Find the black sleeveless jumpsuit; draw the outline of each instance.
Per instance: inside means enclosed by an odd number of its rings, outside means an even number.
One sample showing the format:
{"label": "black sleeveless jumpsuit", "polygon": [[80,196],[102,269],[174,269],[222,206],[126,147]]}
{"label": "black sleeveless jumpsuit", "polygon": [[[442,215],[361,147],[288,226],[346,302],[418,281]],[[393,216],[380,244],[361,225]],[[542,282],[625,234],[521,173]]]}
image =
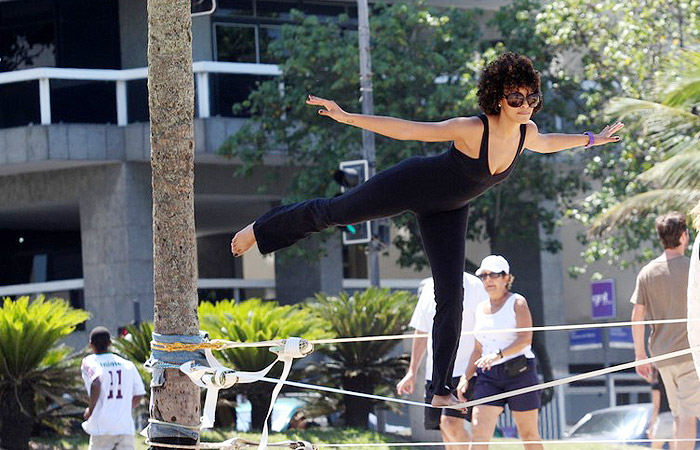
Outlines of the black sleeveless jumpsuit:
{"label": "black sleeveless jumpsuit", "polygon": [[435,286],[436,311],[433,327],[433,352],[434,358],[431,391],[434,395],[447,395],[461,330],[463,295],[463,274],[465,259],[465,244],[468,213],[468,202],[508,177],[521,153],[525,137],[525,125],[520,126],[520,141],[514,160],[506,170],[496,175],[490,173],[488,163],[488,120],[484,114],[480,114],[484,130],[478,159],[471,158],[456,149],[453,143],[448,151],[436,156],[422,156],[409,158],[388,169],[380,172],[361,185],[335,198],[320,198],[273,208],[255,221],[254,232],[259,250],[264,254],[284,248],[309,235],[331,226],[353,224],[369,220],[393,216],[410,210],[417,216],[425,252],[430,264]]}

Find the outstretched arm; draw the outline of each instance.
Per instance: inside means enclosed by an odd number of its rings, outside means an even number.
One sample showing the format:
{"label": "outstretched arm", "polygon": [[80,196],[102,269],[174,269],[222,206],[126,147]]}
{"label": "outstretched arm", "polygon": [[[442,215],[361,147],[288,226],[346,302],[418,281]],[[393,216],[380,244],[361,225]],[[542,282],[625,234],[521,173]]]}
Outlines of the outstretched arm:
{"label": "outstretched arm", "polygon": [[[532,120],[527,125],[527,130],[526,139],[524,145],[529,150],[540,153],[552,153],[571,148],[588,145],[589,141],[589,136],[585,134],[539,133],[537,126]],[[620,137],[614,134],[624,127],[624,123],[616,122],[614,124],[606,126],[600,133],[593,135],[593,142],[590,146],[596,146],[619,141]]]}
{"label": "outstretched arm", "polygon": [[418,122],[383,116],[368,115],[348,113],[343,110],[333,101],[309,95],[306,101],[307,105],[322,106],[318,111],[319,115],[327,116],[338,122],[358,127],[398,140],[414,140],[426,142],[435,142],[452,141],[461,139],[465,132],[465,128],[469,128],[473,121],[469,118],[462,117],[454,118],[439,122]]}

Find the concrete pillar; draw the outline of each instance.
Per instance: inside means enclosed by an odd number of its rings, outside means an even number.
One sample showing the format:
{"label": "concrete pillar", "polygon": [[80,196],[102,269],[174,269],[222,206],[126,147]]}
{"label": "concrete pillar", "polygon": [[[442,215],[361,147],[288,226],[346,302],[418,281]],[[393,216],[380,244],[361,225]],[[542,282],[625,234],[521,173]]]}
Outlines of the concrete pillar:
{"label": "concrete pillar", "polygon": [[[280,304],[294,304],[312,296],[318,292],[322,292],[329,295],[338,294],[342,289],[343,273],[342,246],[339,234],[334,234],[327,241],[322,242],[319,236],[313,236],[297,243],[295,247],[276,252],[275,259],[276,294]],[[300,248],[313,253],[320,251],[324,254],[319,258],[310,258],[298,255]]]}
{"label": "concrete pillar", "polygon": [[[542,302],[543,306],[542,313],[543,325],[564,324],[566,319],[564,299],[564,272],[562,252],[552,253],[541,249],[540,256],[542,291]],[[554,379],[560,379],[569,375],[569,345],[568,332],[563,331],[538,332],[544,335],[544,344]],[[555,395],[552,401],[556,406],[557,415],[556,419],[559,432],[563,432],[566,426],[566,389],[563,385],[555,389]],[[552,237],[559,240],[559,229],[555,228]],[[540,226],[540,239],[544,240],[544,230]],[[554,436],[559,439],[562,436]]]}
{"label": "concrete pillar", "polygon": [[136,301],[142,320],[153,320],[153,270],[151,218],[151,187],[150,166],[142,163],[120,163],[101,168],[101,177],[93,176],[88,179],[79,200],[82,245],[85,306],[92,315],[87,328],[103,324],[113,331],[120,326],[134,321]]}
{"label": "concrete pillar", "polygon": [[[542,284],[543,324],[547,325],[564,324],[566,319],[565,315],[564,292],[564,266],[562,252],[552,253],[542,250],[540,254]],[[550,331],[545,333],[545,343],[555,378],[559,378],[568,375],[568,368],[569,364],[568,355],[569,338],[567,331]],[[555,229],[553,238],[559,239],[559,230]]]}

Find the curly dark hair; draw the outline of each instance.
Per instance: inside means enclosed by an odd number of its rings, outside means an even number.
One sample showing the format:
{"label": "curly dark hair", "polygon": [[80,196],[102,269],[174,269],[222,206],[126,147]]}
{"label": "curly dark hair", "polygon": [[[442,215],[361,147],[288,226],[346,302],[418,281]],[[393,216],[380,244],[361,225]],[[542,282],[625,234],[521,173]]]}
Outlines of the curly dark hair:
{"label": "curly dark hair", "polygon": [[[525,87],[532,92],[541,92],[540,73],[534,68],[531,59],[513,52],[506,52],[487,65],[481,75],[477,93],[479,106],[485,114],[495,115],[500,112],[499,101],[507,91],[515,90],[521,87]],[[541,109],[543,104],[542,99],[538,106],[534,108],[533,115]]]}

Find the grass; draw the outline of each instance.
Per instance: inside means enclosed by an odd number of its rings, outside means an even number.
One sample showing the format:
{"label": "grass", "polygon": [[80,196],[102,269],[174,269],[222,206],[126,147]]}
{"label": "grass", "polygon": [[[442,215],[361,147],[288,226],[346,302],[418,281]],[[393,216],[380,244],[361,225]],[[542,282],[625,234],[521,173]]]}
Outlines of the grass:
{"label": "grass", "polygon": [[[319,446],[319,450],[335,448],[323,444],[349,444],[356,443],[359,445],[348,448],[370,450],[443,450],[436,446],[407,446],[391,447],[387,446],[367,447],[361,444],[376,443],[410,442],[410,438],[365,430],[346,428],[331,428],[327,429],[316,429],[294,432],[270,434],[269,442],[277,442],[287,440],[305,440]],[[31,449],[36,450],[88,450],[88,435],[77,435],[75,436],[39,438],[31,441]],[[572,443],[560,444],[544,443],[544,449],[549,450],[633,450],[647,448],[631,445],[593,444]],[[205,431],[202,436],[202,442],[220,442],[235,437],[240,437],[257,442],[261,436],[256,433],[242,433],[229,430]],[[523,446],[518,440],[508,439],[494,439],[494,442],[508,442],[503,444],[491,445],[490,450],[523,450]],[[143,438],[137,434],[135,438],[136,450],[148,450]]]}

